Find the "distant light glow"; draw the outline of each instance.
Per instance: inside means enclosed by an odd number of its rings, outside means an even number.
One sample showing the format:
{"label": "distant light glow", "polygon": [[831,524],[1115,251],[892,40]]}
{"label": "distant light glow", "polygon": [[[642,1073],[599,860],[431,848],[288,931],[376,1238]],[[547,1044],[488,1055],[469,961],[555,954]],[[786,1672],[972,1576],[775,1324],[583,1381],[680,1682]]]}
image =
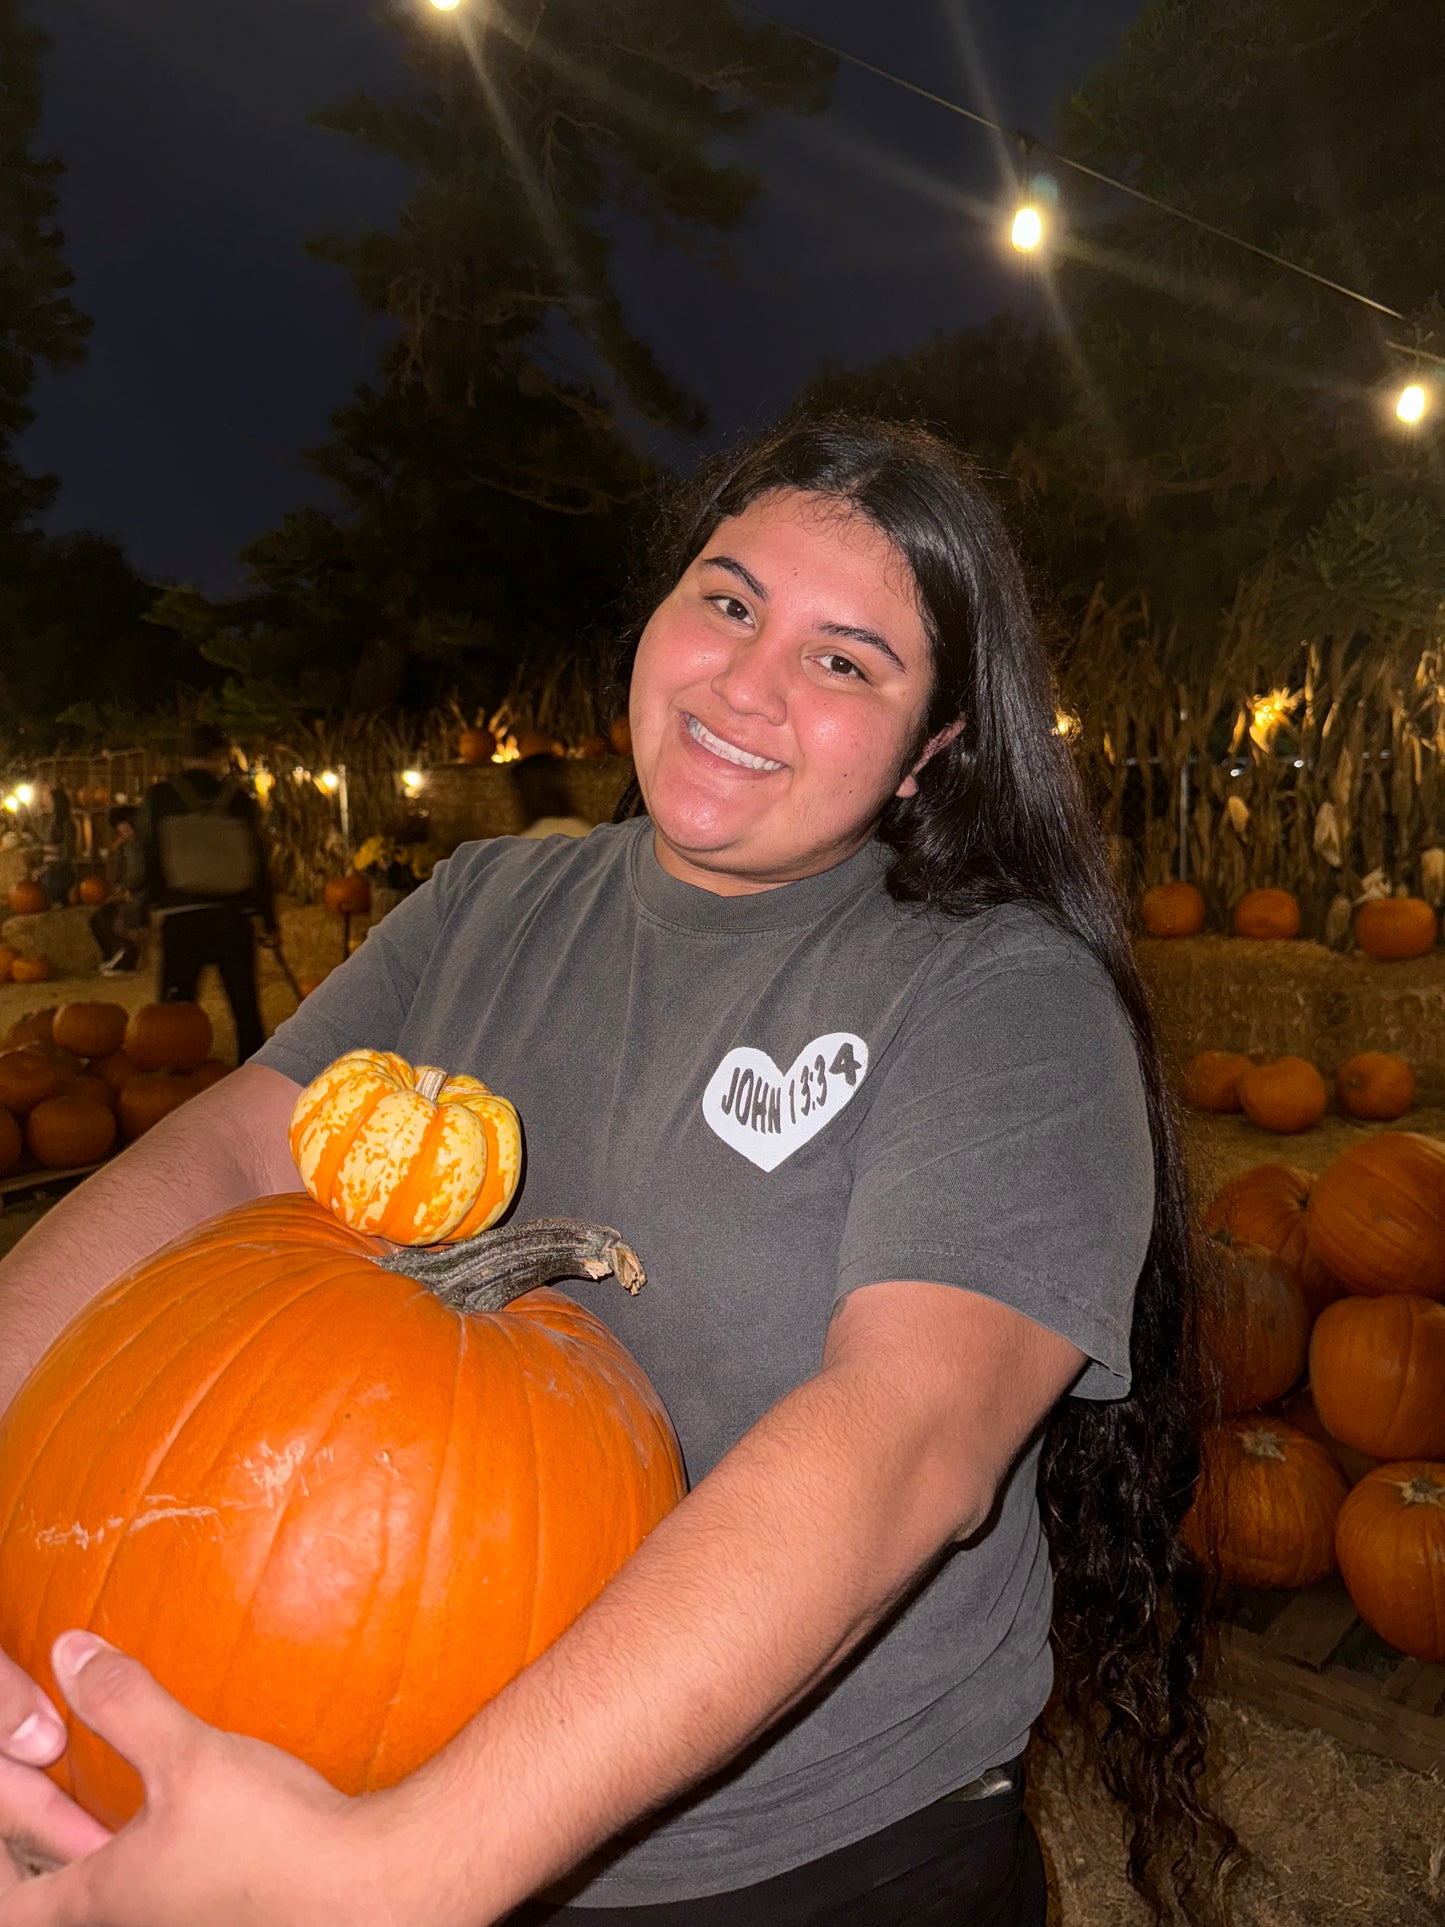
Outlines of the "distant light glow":
{"label": "distant light glow", "polygon": [[12,814],[18,812],[20,805],[18,795],[13,792],[3,798],[3,808]]}
{"label": "distant light glow", "polygon": [[1043,219],[1038,207],[1026,204],[1016,211],[1010,233],[1010,240],[1015,249],[1022,252],[1028,252],[1038,247],[1043,237]]}
{"label": "distant light glow", "polygon": [[339,788],[340,780],[338,773],[332,769],[327,769],[322,771],[316,780],[320,788],[330,793],[334,793]]}
{"label": "distant light glow", "polygon": [[27,807],[33,802],[35,794],[34,786],[27,782],[17,786],[15,793],[20,805]]}
{"label": "distant light glow", "polygon": [[1420,383],[1410,383],[1402,389],[1395,406],[1396,417],[1403,423],[1414,424],[1420,421],[1427,411],[1428,397],[1425,388]]}
{"label": "distant light glow", "polygon": [[460,0],[430,0],[431,5],[438,11],[453,11],[460,5]]}
{"label": "distant light glow", "polygon": [[404,789],[408,795],[414,795],[424,786],[425,778],[423,771],[415,769],[408,769],[401,772],[401,781]]}

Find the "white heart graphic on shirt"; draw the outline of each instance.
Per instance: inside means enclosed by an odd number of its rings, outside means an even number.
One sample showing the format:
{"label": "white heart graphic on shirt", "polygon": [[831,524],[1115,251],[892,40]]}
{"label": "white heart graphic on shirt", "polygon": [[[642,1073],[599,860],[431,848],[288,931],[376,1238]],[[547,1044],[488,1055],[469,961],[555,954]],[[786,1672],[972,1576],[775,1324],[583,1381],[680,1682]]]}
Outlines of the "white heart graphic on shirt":
{"label": "white heart graphic on shirt", "polygon": [[861,1037],[850,1033],[827,1033],[805,1046],[787,1072],[780,1072],[767,1052],[742,1045],[727,1052],[710,1079],[703,1096],[703,1114],[709,1126],[721,1139],[764,1171],[771,1171],[814,1136],[846,1107],[867,1073],[869,1047]]}

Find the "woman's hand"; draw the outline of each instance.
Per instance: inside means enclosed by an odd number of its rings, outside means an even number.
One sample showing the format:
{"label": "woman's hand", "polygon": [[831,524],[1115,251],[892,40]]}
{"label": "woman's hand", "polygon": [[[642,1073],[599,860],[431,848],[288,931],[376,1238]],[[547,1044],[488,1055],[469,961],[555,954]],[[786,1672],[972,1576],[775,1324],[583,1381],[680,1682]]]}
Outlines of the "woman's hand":
{"label": "woman's hand", "polygon": [[[186,1711],[140,1665],[92,1635],[70,1631],[55,1642],[56,1676],[73,1710],[137,1769],[145,1788],[145,1807],[113,1837],[50,1789],[68,1815],[43,1816],[37,1796],[32,1834],[63,1866],[11,1885],[0,1899],[1,1927],[217,1927],[422,1927],[426,1897],[425,1869],[406,1866],[399,1854],[384,1868],[384,1840],[371,1822],[370,1801],[344,1797],[308,1767],[277,1748],[210,1727]],[[388,1898],[389,1871],[399,1890],[409,1889],[415,1911],[394,1912]]]}
{"label": "woman's hand", "polygon": [[33,1870],[61,1865],[100,1846],[110,1837],[108,1831],[69,1800],[42,1769],[62,1756],[66,1739],[64,1723],[44,1693],[8,1656],[0,1652],[0,1839],[8,1851],[0,1853],[0,1895]]}

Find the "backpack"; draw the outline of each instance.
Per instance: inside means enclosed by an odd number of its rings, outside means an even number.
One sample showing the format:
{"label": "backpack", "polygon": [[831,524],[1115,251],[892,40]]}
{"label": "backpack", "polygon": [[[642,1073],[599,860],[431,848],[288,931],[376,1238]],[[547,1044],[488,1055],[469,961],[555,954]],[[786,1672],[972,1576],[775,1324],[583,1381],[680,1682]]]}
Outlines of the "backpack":
{"label": "backpack", "polygon": [[240,897],[253,890],[258,878],[259,854],[251,825],[244,817],[230,813],[232,804],[239,792],[230,779],[223,779],[216,797],[204,800],[179,773],[166,779],[185,806],[185,814],[163,814],[157,819],[156,834],[161,873],[168,891],[180,895],[219,899]]}

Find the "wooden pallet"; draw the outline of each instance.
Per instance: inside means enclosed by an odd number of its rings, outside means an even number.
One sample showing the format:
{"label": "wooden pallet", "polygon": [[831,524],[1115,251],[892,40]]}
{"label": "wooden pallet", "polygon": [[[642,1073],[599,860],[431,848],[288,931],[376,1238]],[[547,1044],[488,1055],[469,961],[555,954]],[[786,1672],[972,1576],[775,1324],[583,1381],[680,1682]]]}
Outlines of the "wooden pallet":
{"label": "wooden pallet", "polygon": [[31,1164],[28,1159],[0,1180],[0,1214],[8,1203],[17,1202],[33,1194],[50,1189],[67,1189],[99,1168],[99,1162],[58,1169]]}
{"label": "wooden pallet", "polygon": [[1266,1713],[1307,1725],[1419,1771],[1445,1770],[1445,1666],[1409,1659],[1376,1637],[1360,1619],[1337,1574],[1309,1588],[1293,1592],[1236,1591],[1221,1602],[1217,1685]]}

